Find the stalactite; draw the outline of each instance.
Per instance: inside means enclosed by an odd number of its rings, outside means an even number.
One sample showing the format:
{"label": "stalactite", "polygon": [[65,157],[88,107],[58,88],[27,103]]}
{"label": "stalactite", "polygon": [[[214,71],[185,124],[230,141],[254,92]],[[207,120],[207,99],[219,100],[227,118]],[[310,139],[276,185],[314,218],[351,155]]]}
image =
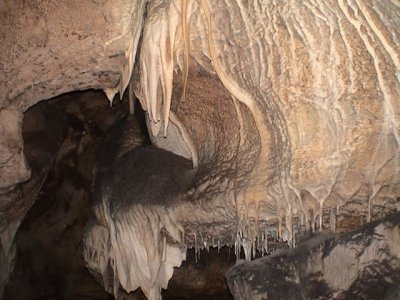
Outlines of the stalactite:
{"label": "stalactite", "polygon": [[187,84],[189,69],[190,41],[188,30],[188,22],[187,18],[188,8],[188,1],[190,0],[182,0],[181,13],[182,22],[181,20],[182,32],[182,37],[184,44],[184,60],[183,81],[182,102],[186,102],[186,94]]}
{"label": "stalactite", "polygon": [[[217,18],[211,1],[174,0],[170,2],[156,1],[149,4],[149,17],[144,30],[140,61],[141,72],[139,98],[150,119],[150,130],[155,137],[162,128],[166,136],[169,121],[175,124],[191,154],[194,168],[198,167],[198,154],[191,136],[175,114],[170,111],[174,70],[178,67],[182,70],[182,102],[186,99],[190,58],[190,48],[191,38],[189,30],[192,1],[194,6],[193,10],[202,13],[197,25],[201,27],[192,29],[199,31],[201,38],[206,39],[208,48],[203,50],[203,54],[209,58],[217,76],[232,96],[240,123],[240,144],[245,137],[242,127],[244,122],[239,102],[245,106],[254,121],[260,140],[260,152],[256,166],[253,172],[254,178],[262,177],[258,183],[260,192],[254,200],[250,191],[234,198],[238,217],[231,240],[237,260],[240,259],[242,248],[247,261],[255,257],[258,250],[262,256],[270,253],[268,238],[281,242],[286,241],[290,247],[296,247],[296,237],[302,234],[303,227],[308,231],[323,231],[323,213],[329,211],[330,227],[333,233],[336,229],[336,214],[339,214],[339,207],[330,210],[327,204],[337,180],[344,168],[348,168],[348,154],[355,146],[349,144],[340,136],[346,134],[341,126],[343,109],[339,103],[340,88],[331,82],[329,88],[334,90],[334,95],[326,94],[323,88],[318,89],[318,84],[323,85],[322,66],[314,63],[322,58],[317,53],[308,53],[312,78],[310,99],[301,100],[310,106],[316,120],[323,115],[327,115],[327,121],[322,125],[337,142],[326,156],[321,156],[320,161],[313,161],[311,157],[304,165],[311,170],[309,175],[306,170],[297,174],[291,174],[291,157],[295,151],[309,153],[303,149],[290,149],[290,136],[286,132],[279,137],[279,130],[285,131],[285,120],[277,120],[266,126],[265,112],[274,114],[263,106],[263,94],[249,88],[265,88],[268,76],[274,78],[272,74],[278,66],[264,66],[260,57],[260,64],[263,69],[257,74],[244,74],[243,79],[250,82],[239,82],[233,73],[234,68],[230,69],[226,65],[232,62],[224,58],[219,42]],[[388,133],[393,134],[398,147],[398,123],[394,109],[394,99],[382,79],[383,74],[379,70],[380,57],[364,33],[362,37],[378,71],[378,83],[384,95],[384,125],[370,166],[365,169],[366,177],[372,187],[368,200],[368,220],[370,220],[373,199],[381,187],[377,182],[379,170],[393,158],[386,158],[379,166],[372,165],[381,152],[389,147],[389,143],[385,143]],[[293,44],[302,44],[304,48],[312,47],[313,37],[305,26],[303,16],[299,15],[299,20],[294,17],[293,24],[287,23],[287,31],[298,38],[299,42],[291,36]],[[268,201],[268,197],[277,203],[278,211],[273,213],[275,220],[273,229],[259,228],[258,224],[270,217],[261,207],[263,201]],[[158,225],[150,222],[154,244],[160,243],[161,254],[154,252],[154,262],[168,257],[166,237],[157,235]],[[200,258],[201,250],[210,248],[209,238],[198,231],[193,235],[196,263]],[[279,169],[272,183],[263,181],[268,165],[273,161]],[[169,235],[179,242],[179,251],[186,251],[184,231],[179,229],[177,234],[167,228]],[[271,102],[278,101],[289,102],[277,105],[295,107],[297,99],[285,94],[284,99],[267,99]],[[157,280],[159,266],[155,263],[147,266],[146,275],[150,274],[150,281]],[[300,148],[308,143],[307,137],[300,137],[305,132],[297,133],[290,132],[298,138],[296,146]],[[272,142],[265,137],[273,125],[279,126],[274,133],[276,141],[271,138]],[[276,147],[285,152],[280,158],[270,155],[270,149]],[[343,1],[339,1],[339,8],[343,10],[345,18],[350,15]],[[163,285],[159,284],[154,288],[147,289],[149,294],[156,294]],[[119,271],[118,256],[111,260],[115,269],[115,273]],[[251,207],[255,207],[256,221],[251,223]],[[118,281],[127,282],[126,275],[116,274]],[[117,90],[110,89],[105,92],[112,99]],[[235,3],[239,9],[244,10],[245,6],[241,3]],[[258,50],[261,57],[263,48],[258,44]],[[222,243],[217,237],[218,252]],[[321,141],[320,148],[330,146]],[[273,40],[279,50],[279,41]],[[215,247],[215,241],[213,237],[211,246]],[[279,145],[285,145],[286,149],[280,149]],[[276,26],[273,21],[267,26]],[[353,24],[359,31],[359,24]],[[279,119],[281,115],[270,118]],[[297,217],[297,225],[293,224]],[[339,77],[335,69],[334,74]]]}
{"label": "stalactite", "polygon": [[[147,207],[140,205],[136,205],[127,210],[110,213],[106,203],[102,205],[107,226],[96,225],[89,230],[85,237],[85,243],[84,256],[89,268],[99,271],[103,276],[104,285],[107,290],[109,285],[108,279],[110,275],[114,278],[112,290],[116,298],[120,286],[128,292],[133,291],[140,287],[149,300],[159,299],[161,288],[167,288],[168,282],[172,275],[174,267],[180,266],[181,262],[186,259],[186,252],[182,252],[180,246],[181,228],[173,221],[174,217],[161,207]],[[175,243],[166,242],[167,234]],[[109,265],[112,269],[114,274],[109,274]]]}

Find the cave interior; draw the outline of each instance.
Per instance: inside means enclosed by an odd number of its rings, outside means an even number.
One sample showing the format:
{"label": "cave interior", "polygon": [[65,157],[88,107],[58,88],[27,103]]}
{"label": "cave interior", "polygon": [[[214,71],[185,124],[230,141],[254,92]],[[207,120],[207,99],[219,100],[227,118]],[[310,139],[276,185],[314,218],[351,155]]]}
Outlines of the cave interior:
{"label": "cave interior", "polygon": [[206,0],[137,0],[48,1],[0,0],[0,299],[236,299],[400,299],[400,5],[397,0],[278,1]]}

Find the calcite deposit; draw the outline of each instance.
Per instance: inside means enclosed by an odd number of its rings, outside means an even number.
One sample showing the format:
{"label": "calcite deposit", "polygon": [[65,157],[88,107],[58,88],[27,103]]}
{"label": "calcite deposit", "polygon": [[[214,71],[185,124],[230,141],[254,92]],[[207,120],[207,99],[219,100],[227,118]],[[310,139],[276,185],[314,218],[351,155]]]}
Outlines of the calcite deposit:
{"label": "calcite deposit", "polygon": [[[166,288],[174,266],[178,266],[185,256],[185,247],[204,247],[235,244],[236,252],[243,248],[247,260],[266,248],[263,244],[272,235],[294,247],[298,235],[303,231],[336,228],[337,214],[361,217],[364,223],[395,210],[400,192],[399,130],[400,106],[400,5],[398,0],[264,1],[169,0],[131,1],[12,1],[2,0],[0,4],[0,91],[0,127],[1,131],[0,164],[1,193],[7,199],[16,184],[29,179],[29,171],[24,161],[20,129],[24,111],[39,101],[64,92],[91,88],[104,90],[111,102],[115,94],[130,86],[146,112],[149,131],[155,144],[186,158],[169,158],[166,153],[156,156],[162,160],[179,160],[175,168],[160,168],[147,175],[153,185],[136,186],[139,182],[127,174],[135,171],[132,159],[138,149],[112,164],[113,171],[94,192],[99,194],[95,206],[97,223],[84,239],[88,249],[84,254],[90,268],[105,274],[112,270],[114,291],[120,286],[128,292],[140,287],[150,299],[158,299],[160,288]],[[152,193],[158,178],[161,186],[173,187],[174,193]],[[126,174],[128,186],[122,188],[111,179]],[[12,212],[12,204],[2,205],[2,220]],[[1,232],[1,236],[10,235],[6,225]],[[22,213],[13,217],[21,220]],[[129,193],[137,190],[144,194]]]}

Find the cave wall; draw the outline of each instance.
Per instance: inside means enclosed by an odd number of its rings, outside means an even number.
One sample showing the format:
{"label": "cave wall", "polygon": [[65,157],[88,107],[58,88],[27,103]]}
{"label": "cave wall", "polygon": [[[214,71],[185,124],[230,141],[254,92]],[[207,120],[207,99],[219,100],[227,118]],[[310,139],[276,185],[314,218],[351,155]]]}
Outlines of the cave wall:
{"label": "cave wall", "polygon": [[[59,147],[53,163],[33,205],[27,213],[16,235],[14,246],[17,254],[13,262],[13,270],[3,297],[7,299],[112,299],[112,294],[107,294],[102,285],[102,280],[86,268],[82,253],[83,248],[82,237],[89,224],[93,222],[92,203],[95,197],[92,193],[92,174],[103,172],[119,159],[137,147],[149,146],[149,139],[146,135],[145,121],[138,106],[134,116],[128,116],[127,99],[116,103],[112,107],[108,106],[105,96],[99,92],[88,91],[83,93],[73,93],[36,105],[26,113],[23,133],[28,149],[43,144],[33,137],[51,138],[52,134],[44,129],[58,118],[63,120],[63,141]],[[188,252],[187,260],[171,279],[168,290],[163,291],[163,299],[205,299],[231,299],[225,280],[225,271],[236,262],[233,251],[227,247],[195,254],[194,249]],[[119,291],[119,298],[138,299],[145,299],[140,290],[130,294]],[[152,160],[147,156],[139,156],[141,161]],[[39,159],[35,161],[27,160],[34,165],[39,166]],[[152,173],[156,172],[135,166],[140,170]],[[37,149],[38,158],[45,154]],[[160,190],[165,194],[165,187],[161,186]],[[31,152],[27,152],[27,156],[31,157]]]}
{"label": "cave wall", "polygon": [[227,281],[234,299],[266,299],[270,300],[279,299],[377,299],[394,300],[400,297],[400,248],[398,243],[400,235],[400,212],[379,220],[365,225],[352,232],[344,233],[340,235],[326,234],[317,236],[305,242],[295,249],[281,251],[252,262],[242,262],[231,268],[227,274]]}
{"label": "cave wall", "polygon": [[[399,57],[397,24],[400,9],[390,0],[379,3],[350,1],[338,1],[323,4],[312,1],[275,4],[271,2],[244,5],[239,1],[232,3],[205,1],[173,1],[166,3],[151,0],[147,7],[139,65],[136,93],[152,122],[151,131],[155,134],[168,123],[174,70],[181,69],[184,83],[182,90],[186,90],[188,70],[193,59],[208,72],[215,72],[229,92],[250,111],[261,143],[257,164],[246,187],[238,195],[238,214],[256,215],[256,207],[261,207],[262,214],[282,220],[302,212],[310,218],[320,215],[325,203],[344,204],[350,197],[359,197],[371,203],[380,191],[383,198],[397,194],[398,138]],[[87,88],[104,89],[109,96],[126,88],[133,66],[142,26],[146,2],[131,3],[100,1],[59,5],[45,1],[32,4],[16,1],[2,1],[2,66],[1,89],[5,91],[1,103],[9,132],[4,135],[2,173],[3,189],[12,187],[16,182],[25,180],[30,176],[23,157],[20,129],[23,111],[36,102],[62,92]],[[201,131],[189,133],[191,140],[201,139]],[[29,26],[34,29],[30,35],[24,33]],[[93,17],[84,19],[82,11]],[[191,125],[182,123],[182,129]],[[6,160],[12,154],[14,160]]]}
{"label": "cave wall", "polygon": [[[21,128],[24,111],[39,101],[64,92],[88,88],[103,89],[110,99],[127,87],[138,54],[133,81],[136,95],[148,115],[151,134],[155,136],[167,131],[168,122],[173,120],[192,156],[198,158],[198,164],[192,164],[198,172],[193,189],[177,198],[193,200],[168,209],[177,221],[177,228],[198,233],[206,233],[208,229],[200,226],[219,213],[227,217],[224,225],[212,229],[213,236],[240,236],[239,247],[244,246],[249,257],[255,240],[260,233],[256,225],[272,226],[290,242],[294,233],[293,224],[296,219],[304,218],[306,227],[326,227],[325,216],[333,209],[362,215],[366,222],[378,215],[396,208],[396,198],[399,194],[399,142],[400,52],[399,47],[400,9],[396,0],[374,1],[342,0],[323,2],[313,0],[284,2],[270,1],[157,1],[73,1],[63,2],[41,1],[33,3],[2,0],[0,4],[1,23],[0,56],[1,123],[0,174],[3,216],[12,215],[16,184],[27,180],[30,174],[24,158]],[[209,87],[217,89],[224,101],[186,93],[190,88],[189,70],[215,77]],[[14,215],[17,222],[7,224],[1,232],[3,249],[8,248],[3,240],[11,240],[24,214],[22,210]],[[181,96],[173,92],[177,72],[182,79]],[[211,107],[196,115],[196,109],[204,108],[205,103]],[[189,237],[186,242],[195,244],[195,237]],[[190,114],[197,118],[193,124]]]}
{"label": "cave wall", "polygon": [[[30,166],[30,177],[27,182],[18,184],[11,189],[7,193],[0,195],[1,203],[0,210],[2,221],[0,240],[0,265],[2,271],[0,277],[0,294],[2,294],[4,287],[8,280],[8,277],[13,267],[16,249],[14,237],[22,221],[23,217],[35,202],[47,177],[49,171],[61,147],[67,132],[67,121],[64,115],[53,105],[43,105],[41,106],[32,108],[29,112],[25,114],[24,123],[20,129],[24,142],[24,146],[21,150],[26,158],[26,164]],[[18,169],[18,164],[13,167]],[[25,157],[23,161],[25,164]]]}
{"label": "cave wall", "polygon": [[[12,266],[12,273],[3,297],[7,299],[41,299],[45,298],[62,299],[83,299],[87,298],[106,299],[111,298],[86,269],[82,254],[82,240],[83,232],[88,220],[92,216],[91,201],[92,175],[98,144],[108,130],[118,121],[128,116],[127,101],[117,103],[111,109],[103,93],[90,91],[83,93],[76,93],[63,96],[36,105],[25,113],[23,132],[27,161],[32,170],[33,176],[27,184],[34,186],[34,191],[26,191],[32,194],[29,212],[25,207],[26,203],[18,204],[24,211],[24,217],[12,245],[17,254],[15,258],[9,254]],[[142,136],[137,125],[136,132],[129,132],[138,139]],[[39,182],[34,178],[41,178]]]}
{"label": "cave wall", "polygon": [[[36,197],[37,192],[27,193],[33,182],[37,181],[31,172],[32,166],[26,161],[22,131],[24,112],[38,102],[66,92],[91,88],[104,89],[111,98],[118,90],[123,91],[128,84],[143,20],[144,2],[86,1],[65,2],[41,1],[32,2],[0,0],[0,99],[0,167],[1,227],[0,231],[1,249],[1,270],[10,270],[11,256],[14,236],[26,212],[31,206]],[[8,276],[8,271],[3,271],[1,281],[1,291]],[[43,173],[46,173],[50,165],[43,167]],[[40,190],[40,184],[36,184],[34,188]],[[23,197],[20,191],[27,189]],[[54,128],[49,127],[50,134]],[[53,138],[57,139],[57,132]]]}

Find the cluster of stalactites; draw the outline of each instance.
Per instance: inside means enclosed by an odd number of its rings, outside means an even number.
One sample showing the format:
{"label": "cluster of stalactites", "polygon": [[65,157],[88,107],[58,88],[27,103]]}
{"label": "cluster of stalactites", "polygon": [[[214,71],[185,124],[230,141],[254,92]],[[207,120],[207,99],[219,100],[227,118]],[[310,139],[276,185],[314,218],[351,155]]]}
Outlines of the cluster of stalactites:
{"label": "cluster of stalactites", "polygon": [[[96,224],[88,229],[84,238],[84,256],[88,269],[102,275],[105,288],[108,292],[112,292],[117,300],[120,287],[129,293],[140,288],[149,300],[156,300],[161,298],[161,288],[166,289],[169,281],[172,276],[174,267],[179,267],[186,256],[186,252],[181,249],[183,230],[176,221],[173,215],[169,214],[165,208],[160,207],[135,205],[128,209],[111,214],[104,204],[103,216],[106,224]],[[110,278],[114,282],[109,282]]]}
{"label": "cluster of stalactites", "polygon": [[173,0],[171,1],[153,1],[149,3],[148,10],[148,17],[143,32],[143,38],[140,53],[140,81],[136,92],[143,108],[148,114],[151,135],[157,136],[161,129],[166,137],[168,127],[171,104],[174,71],[179,67],[184,75],[184,90],[186,89],[186,85],[188,69],[189,45],[187,28],[187,18],[186,14],[188,5],[186,0]]}
{"label": "cluster of stalactites", "polygon": [[[285,242],[289,248],[295,248],[302,236],[310,232],[315,233],[327,230],[334,234],[336,230],[336,219],[339,212],[339,207],[330,209],[327,213],[328,215],[329,224],[322,224],[322,219],[318,215],[306,217],[304,213],[292,217],[293,219],[282,222],[282,220],[276,220],[276,226],[268,225],[262,220],[256,223],[244,225],[244,222],[240,222],[241,224],[236,226],[236,232],[232,233],[230,237],[224,236],[217,236],[215,237],[199,233],[192,236],[190,244],[195,251],[195,261],[199,260],[202,249],[203,250],[209,251],[209,248],[217,248],[218,252],[223,247],[233,247],[234,253],[237,260],[241,260],[244,254],[245,260],[249,261],[256,258],[272,254],[276,249],[284,247]],[[271,248],[271,242],[273,245]]]}
{"label": "cluster of stalactites", "polygon": [[[153,1],[147,2],[143,0],[137,3],[136,14],[132,19],[134,20],[132,37],[125,52],[126,61],[121,71],[121,78],[117,87],[103,89],[111,104],[118,91],[121,98],[128,85],[133,83],[131,78],[140,37],[140,29],[143,28],[139,60],[140,72],[140,81],[135,91],[144,110],[147,111],[150,122],[150,132],[156,137],[162,128],[166,136],[168,126],[172,95],[173,75],[177,68],[182,69],[184,88],[182,98],[185,98],[187,78],[188,78],[189,52],[188,14],[191,6],[189,0]],[[144,23],[144,11],[146,7],[147,17]],[[132,92],[128,97],[134,97]]]}
{"label": "cluster of stalactites", "polygon": [[[143,28],[144,18],[147,1],[145,0],[139,0],[132,3],[134,7],[131,19],[132,23],[127,23],[126,27],[127,26],[131,25],[131,37],[128,39],[129,41],[128,45],[124,53],[125,58],[125,62],[122,66],[120,73],[120,78],[118,86],[113,88],[105,88],[104,91],[111,105],[116,94],[119,93],[121,100],[124,93],[130,82],[131,77],[133,69],[135,63],[135,59],[139,42],[141,29]],[[113,43],[113,40],[108,42],[109,43]]]}

